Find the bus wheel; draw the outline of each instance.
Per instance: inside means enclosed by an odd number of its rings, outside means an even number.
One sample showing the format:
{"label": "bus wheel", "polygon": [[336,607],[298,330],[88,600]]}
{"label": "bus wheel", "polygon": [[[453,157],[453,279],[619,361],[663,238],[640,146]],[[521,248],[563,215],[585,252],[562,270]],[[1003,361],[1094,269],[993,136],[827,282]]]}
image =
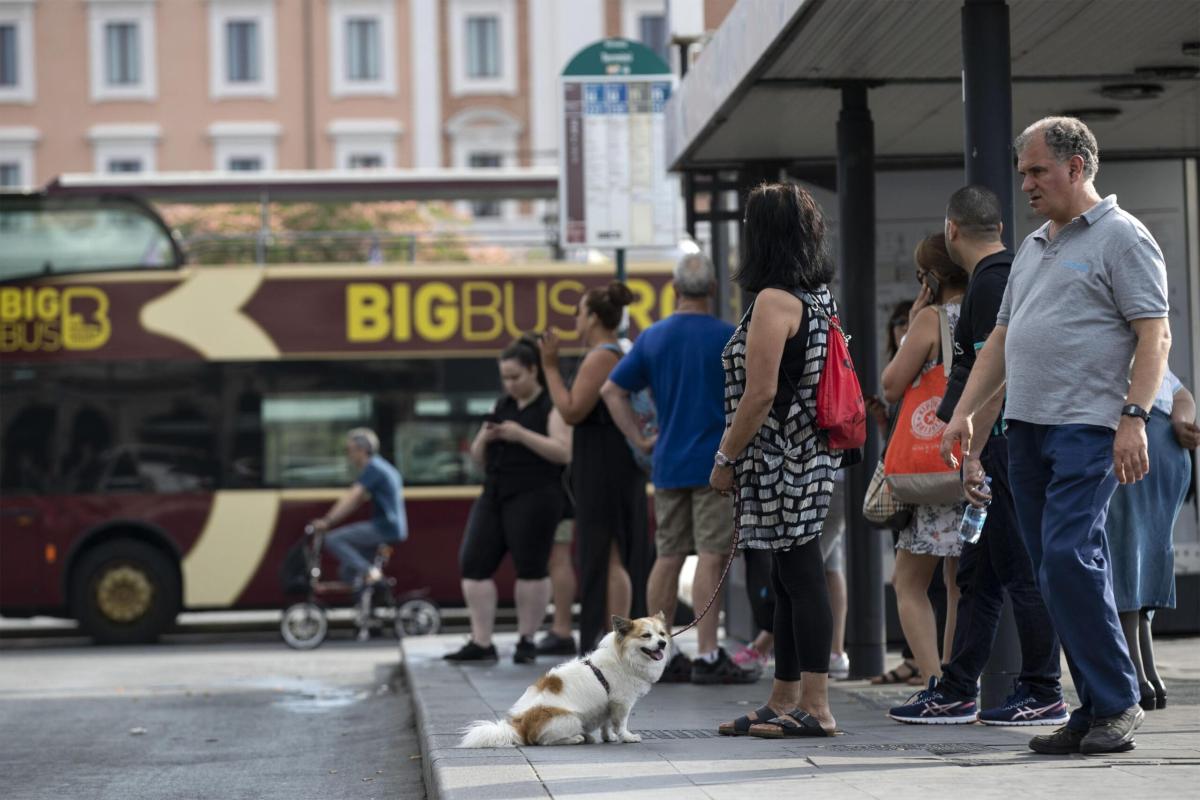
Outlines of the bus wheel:
{"label": "bus wheel", "polygon": [[395,613],[395,628],[397,637],[410,636],[431,635],[437,633],[440,627],[440,611],[437,605],[428,599],[420,598],[408,599],[400,604]]}
{"label": "bus wheel", "polygon": [[281,634],[286,644],[294,649],[303,650],[314,649],[322,644],[328,632],[328,623],[324,609],[314,603],[300,602],[292,605],[283,612],[280,628]]}
{"label": "bus wheel", "polygon": [[173,623],[177,613],[180,590],[178,573],[170,559],[159,550],[140,541],[120,539],[99,546],[85,553],[72,572],[72,614],[84,630],[99,643],[124,644],[152,642]]}

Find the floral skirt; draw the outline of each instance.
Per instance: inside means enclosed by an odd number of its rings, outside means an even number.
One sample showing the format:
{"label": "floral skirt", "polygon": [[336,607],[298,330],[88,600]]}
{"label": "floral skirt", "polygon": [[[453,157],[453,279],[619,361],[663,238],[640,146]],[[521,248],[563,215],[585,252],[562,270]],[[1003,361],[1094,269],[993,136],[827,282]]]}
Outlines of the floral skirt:
{"label": "floral skirt", "polygon": [[960,555],[962,546],[959,534],[959,529],[966,504],[960,503],[952,505],[930,505],[916,506],[911,523],[900,532],[896,547],[918,555],[929,555],[941,557],[956,557]]}

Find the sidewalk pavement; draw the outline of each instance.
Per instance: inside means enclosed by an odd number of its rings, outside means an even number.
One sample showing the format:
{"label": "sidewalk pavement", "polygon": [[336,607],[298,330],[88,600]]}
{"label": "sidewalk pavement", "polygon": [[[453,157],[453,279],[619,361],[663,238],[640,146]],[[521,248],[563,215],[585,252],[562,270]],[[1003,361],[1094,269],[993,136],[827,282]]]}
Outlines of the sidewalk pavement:
{"label": "sidewalk pavement", "polygon": [[[642,743],[458,750],[459,732],[470,720],[501,717],[530,683],[558,661],[542,657],[537,665],[514,665],[510,658],[515,636],[498,636],[499,664],[455,666],[440,657],[461,644],[461,635],[404,639],[403,644],[407,676],[417,711],[427,790],[431,800],[507,800],[511,798],[647,798],[673,800],[807,796],[830,800],[845,798],[905,798],[956,797],[1066,800],[1093,793],[1107,797],[1195,798],[1200,779],[1200,638],[1167,640],[1157,644],[1158,663],[1168,690],[1169,708],[1148,713],[1133,752],[1101,756],[1042,757],[1026,748],[1029,737],[1052,730],[1046,727],[930,726],[902,725],[886,718],[886,710],[916,690],[912,687],[874,687],[863,681],[838,682],[831,687],[831,704],[843,735],[828,739],[769,740],[717,736],[716,725],[757,707],[769,694],[769,676],[750,686],[658,685],[635,707],[629,727],[643,735]],[[682,650],[695,654],[694,636],[684,636]]]}

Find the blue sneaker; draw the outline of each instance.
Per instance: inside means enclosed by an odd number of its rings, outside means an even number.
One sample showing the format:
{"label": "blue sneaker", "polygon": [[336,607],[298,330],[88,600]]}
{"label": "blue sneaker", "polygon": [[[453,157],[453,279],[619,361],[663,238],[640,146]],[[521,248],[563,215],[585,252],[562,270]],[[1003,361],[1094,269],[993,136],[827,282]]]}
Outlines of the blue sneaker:
{"label": "blue sneaker", "polygon": [[916,693],[903,705],[892,708],[887,715],[892,719],[908,724],[971,724],[977,720],[977,707],[974,699],[962,699],[947,695],[940,689],[936,677],[931,677],[927,688]]}
{"label": "blue sneaker", "polygon": [[979,715],[979,721],[985,725],[1007,726],[1063,725],[1069,720],[1068,705],[1061,699],[1049,702],[1040,701],[1033,697],[1026,686],[1019,681],[1014,681],[1014,691],[1000,708],[982,710]]}

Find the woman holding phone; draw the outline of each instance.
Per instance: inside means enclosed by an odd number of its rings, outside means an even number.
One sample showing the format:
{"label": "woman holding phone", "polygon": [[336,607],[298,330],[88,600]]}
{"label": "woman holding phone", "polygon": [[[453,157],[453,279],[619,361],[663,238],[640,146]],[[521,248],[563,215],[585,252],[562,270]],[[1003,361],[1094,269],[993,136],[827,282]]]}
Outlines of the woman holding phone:
{"label": "woman holding phone", "polygon": [[471,638],[462,648],[443,657],[451,661],[495,661],[498,656],[492,641],[498,593],[493,577],[506,553],[511,555],[516,574],[515,595],[519,637],[513,657],[514,663],[531,663],[537,658],[533,637],[544,618],[551,590],[547,567],[556,529],[563,512],[562,469],[571,459],[571,433],[546,393],[536,339],[525,335],[500,353],[499,371],[504,393],[483,423],[469,450],[473,459],[485,468],[484,490],[471,509],[459,557],[463,592],[470,616]]}
{"label": "woman holding phone", "polygon": [[[959,592],[956,584],[957,562],[961,547],[958,530],[964,505],[959,503],[954,505],[919,505],[915,507],[912,522],[900,532],[892,581],[902,629],[924,682],[941,677],[941,663],[950,660]],[[909,313],[910,325],[896,354],[883,371],[881,382],[885,401],[890,404],[900,401],[905,391],[918,376],[940,366],[941,330],[939,308],[946,312],[951,332],[957,321],[969,278],[966,272],[950,259],[942,233],[922,239],[915,251],[916,274],[921,290]],[[939,654],[936,616],[927,593],[938,565],[942,566],[947,595],[947,611],[943,647]]]}

